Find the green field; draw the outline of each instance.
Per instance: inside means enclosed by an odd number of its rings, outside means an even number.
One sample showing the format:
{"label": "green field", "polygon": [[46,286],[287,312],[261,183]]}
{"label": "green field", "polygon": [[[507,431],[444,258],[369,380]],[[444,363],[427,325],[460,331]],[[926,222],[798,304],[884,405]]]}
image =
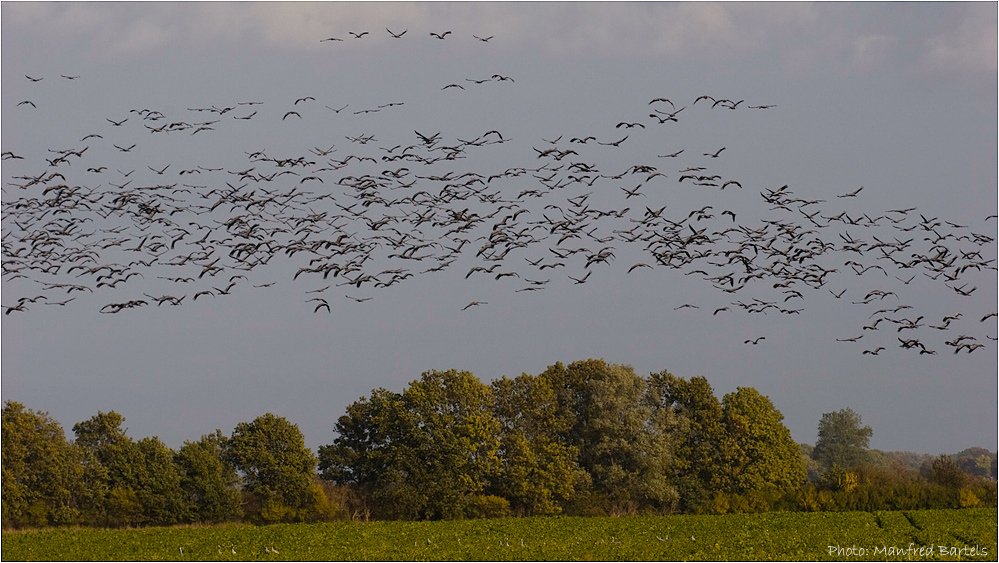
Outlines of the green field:
{"label": "green field", "polygon": [[997,509],[968,509],[888,512],[734,514],[719,516],[685,516],[598,518],[538,518],[426,522],[392,522],[293,524],[262,526],[241,525],[120,530],[74,529],[3,533],[2,560],[499,560],[954,560],[995,561],[997,553]]}

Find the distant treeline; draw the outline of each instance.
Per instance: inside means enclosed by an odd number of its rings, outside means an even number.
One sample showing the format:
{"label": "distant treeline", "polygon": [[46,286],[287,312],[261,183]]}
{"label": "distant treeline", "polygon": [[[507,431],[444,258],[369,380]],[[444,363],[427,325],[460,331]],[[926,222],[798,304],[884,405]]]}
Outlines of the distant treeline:
{"label": "distant treeline", "polygon": [[228,437],[218,430],[174,451],[155,437],[134,440],[125,433],[123,416],[109,411],[74,425],[75,440],[69,442],[58,422],[17,402],[5,402],[2,423],[2,515],[4,528],[76,525],[135,526],[243,520],[256,523],[360,519],[445,519],[563,514],[578,515],[952,508],[996,505],[996,454],[978,447],[938,457],[901,452],[885,453],[867,448],[872,432],[850,408],[822,415],[815,447],[795,443],[770,399],[745,386],[718,399],[704,377],[682,379],[665,371],[640,378],[630,367],[588,359],[486,384],[467,371],[427,372],[401,392],[379,389],[353,403],[334,425],[335,440],[312,454],[296,424],[269,413],[238,425]]}

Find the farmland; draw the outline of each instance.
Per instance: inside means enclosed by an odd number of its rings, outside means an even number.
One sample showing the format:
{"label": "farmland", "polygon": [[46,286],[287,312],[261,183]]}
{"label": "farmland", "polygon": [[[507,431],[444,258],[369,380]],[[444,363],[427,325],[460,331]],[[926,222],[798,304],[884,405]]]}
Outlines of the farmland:
{"label": "farmland", "polygon": [[532,560],[995,560],[997,552],[997,510],[985,509],[907,511],[903,512],[785,513],[712,515],[640,516],[613,518],[539,518],[413,522],[286,524],[263,526],[235,525],[117,530],[71,529],[3,533],[2,560],[490,560],[503,561]]}

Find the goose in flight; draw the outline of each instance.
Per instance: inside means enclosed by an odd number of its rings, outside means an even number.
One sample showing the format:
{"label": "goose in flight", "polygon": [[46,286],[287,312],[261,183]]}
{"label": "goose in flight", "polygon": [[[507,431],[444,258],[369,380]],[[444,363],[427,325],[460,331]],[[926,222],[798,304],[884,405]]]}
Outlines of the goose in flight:
{"label": "goose in flight", "polygon": [[364,37],[364,36],[369,34],[369,32],[368,31],[364,31],[359,33],[351,31],[347,32],[355,38],[359,39]]}
{"label": "goose in flight", "polygon": [[386,30],[392,37],[397,39],[400,38],[407,33],[408,29],[403,31],[403,32],[398,33],[398,34],[391,31],[390,29],[386,28]]}
{"label": "goose in flight", "polygon": [[440,40],[444,40],[446,36],[453,33],[449,30],[442,33],[438,33],[430,32],[430,35]]}
{"label": "goose in flight", "polygon": [[483,42],[487,42],[490,40],[494,38],[494,36],[482,37],[477,36],[473,34],[472,36],[476,39]]}

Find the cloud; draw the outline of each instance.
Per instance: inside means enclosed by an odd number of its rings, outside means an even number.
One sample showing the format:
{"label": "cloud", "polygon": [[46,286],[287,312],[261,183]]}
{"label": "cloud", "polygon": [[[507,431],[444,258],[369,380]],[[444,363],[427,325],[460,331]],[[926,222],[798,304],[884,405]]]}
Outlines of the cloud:
{"label": "cloud", "polygon": [[994,72],[999,68],[997,62],[997,52],[999,52],[999,27],[996,22],[995,4],[987,4],[983,6],[973,5],[967,6],[967,14],[957,26],[934,35],[925,41],[925,52],[919,64],[923,71],[940,73],[969,72],[975,73]]}
{"label": "cloud", "polygon": [[[687,2],[671,3],[345,2],[46,3],[3,3],[3,32],[18,37],[29,35],[47,38],[31,46],[52,58],[68,53],[103,60],[145,58],[161,49],[241,49],[251,45],[301,52],[332,48],[319,39],[334,36],[346,39],[337,49],[353,49],[393,41],[384,30],[410,30],[407,39],[426,38],[430,31],[454,30],[454,39],[470,40],[470,35],[497,35],[496,49],[549,52],[563,58],[600,56],[689,61],[740,61],[763,54],[783,61],[786,70],[807,71],[826,64],[849,71],[913,67],[924,73],[994,72],[997,67],[997,28],[994,4],[894,5],[783,3],[733,3]],[[348,31],[371,31],[364,40],[351,40]],[[14,39],[12,44],[23,45],[29,41]]]}
{"label": "cloud", "polygon": [[892,51],[898,43],[898,39],[892,35],[875,34],[861,36],[854,39],[853,44],[851,63],[852,67],[866,70],[880,67],[892,57]]}

